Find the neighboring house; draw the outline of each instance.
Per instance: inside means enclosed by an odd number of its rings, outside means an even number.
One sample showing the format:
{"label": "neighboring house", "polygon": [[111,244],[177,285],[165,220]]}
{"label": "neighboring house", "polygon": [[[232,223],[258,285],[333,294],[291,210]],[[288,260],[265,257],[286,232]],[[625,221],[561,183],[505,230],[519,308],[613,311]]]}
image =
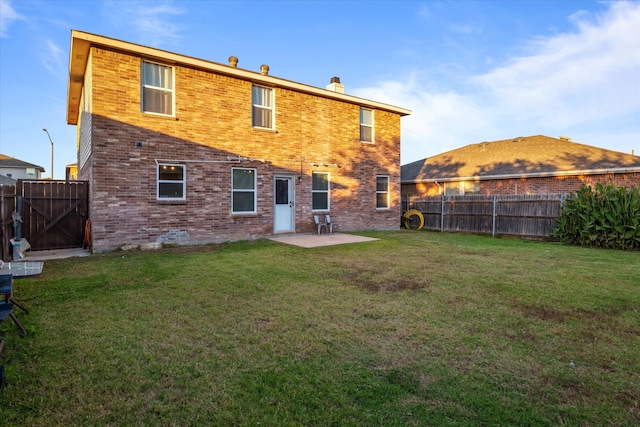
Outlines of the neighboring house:
{"label": "neighboring house", "polygon": [[66,165],[65,170],[65,179],[68,181],[74,181],[78,180],[78,174],[77,163],[72,163],[74,164],[70,164]]}
{"label": "neighboring house", "polygon": [[594,187],[596,183],[626,187],[640,186],[640,157],[632,154],[627,154],[572,142],[568,137],[555,138],[540,135],[473,144],[404,165],[401,169],[402,196],[417,196],[479,194],[537,194],[571,192],[579,189],[583,183]]}
{"label": "neighboring house", "polygon": [[25,179],[34,180],[41,179],[41,173],[45,172],[44,168],[0,153],[0,183],[5,184],[14,183],[19,179]]}
{"label": "neighboring house", "polygon": [[400,118],[411,113],[406,109],[348,95],[337,77],[326,89],[309,86],[269,75],[269,67],[264,64],[259,72],[238,68],[238,59],[230,56],[228,65],[186,56],[79,31],[72,31],[67,122],[78,127],[78,179],[89,181],[91,231],[94,251],[107,251],[126,245],[154,245],[164,242],[191,244],[255,238],[281,233],[305,233],[314,231],[313,214],[331,214],[342,230],[398,229],[400,214]]}

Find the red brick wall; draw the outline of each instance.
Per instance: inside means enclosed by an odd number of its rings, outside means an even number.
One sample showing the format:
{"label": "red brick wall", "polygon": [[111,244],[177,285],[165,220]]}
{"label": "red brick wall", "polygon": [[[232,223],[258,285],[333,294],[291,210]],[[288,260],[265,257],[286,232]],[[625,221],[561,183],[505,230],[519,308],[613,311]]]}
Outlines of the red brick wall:
{"label": "red brick wall", "polygon": [[[375,111],[375,144],[359,143],[359,106],[279,88],[275,89],[276,131],[255,130],[251,125],[251,82],[179,66],[175,66],[175,118],[142,113],[140,109],[140,58],[93,47],[91,59],[92,80],[91,107],[91,157],[79,172],[80,178],[90,180],[93,245],[95,251],[111,250],[120,246],[153,243],[172,231],[181,235],[185,244],[256,238],[273,234],[273,174],[287,174],[295,177],[295,230],[302,233],[314,231],[311,207],[311,171],[327,171],[331,173],[331,216],[343,231],[370,229],[393,229],[399,226],[400,115],[383,111]],[[186,160],[187,196],[184,202],[160,202],[156,200],[156,160]],[[231,215],[231,170],[232,166],[257,168],[258,186],[257,214],[252,215]],[[391,185],[391,209],[375,210],[377,174],[389,175]],[[241,156],[268,161],[260,162],[227,163],[227,156]],[[341,167],[313,167],[311,163],[338,163]],[[135,141],[142,141],[142,147],[136,147]]]}
{"label": "red brick wall", "polygon": [[[605,185],[613,185],[617,187],[640,187],[640,173],[632,172],[631,173],[588,175],[554,177],[493,180],[480,181],[480,194],[550,194],[576,191],[584,184],[594,187],[598,183]],[[421,197],[443,194],[435,183],[420,183],[418,184],[402,184],[402,196],[409,195]]]}
{"label": "red brick wall", "polygon": [[640,186],[640,173],[627,173],[623,174],[610,174],[588,175],[555,177],[516,179],[503,180],[481,181],[480,185],[481,193],[486,194],[532,194],[559,193],[576,191],[584,184],[594,187],[598,183],[605,185],[613,185],[617,187],[629,187]]}

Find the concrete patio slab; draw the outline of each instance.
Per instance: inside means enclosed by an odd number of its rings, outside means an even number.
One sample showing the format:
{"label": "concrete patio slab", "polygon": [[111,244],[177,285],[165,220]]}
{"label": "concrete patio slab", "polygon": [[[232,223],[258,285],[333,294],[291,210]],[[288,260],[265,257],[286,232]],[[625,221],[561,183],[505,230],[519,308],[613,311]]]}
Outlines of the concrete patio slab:
{"label": "concrete patio slab", "polygon": [[43,261],[55,259],[61,259],[86,256],[90,255],[90,251],[88,249],[76,248],[69,249],[58,249],[54,250],[32,251],[27,251],[22,261]]}
{"label": "concrete patio slab", "polygon": [[330,234],[305,234],[270,238],[270,240],[282,243],[305,248],[312,248],[344,244],[376,241],[380,239],[348,234],[336,233]]}

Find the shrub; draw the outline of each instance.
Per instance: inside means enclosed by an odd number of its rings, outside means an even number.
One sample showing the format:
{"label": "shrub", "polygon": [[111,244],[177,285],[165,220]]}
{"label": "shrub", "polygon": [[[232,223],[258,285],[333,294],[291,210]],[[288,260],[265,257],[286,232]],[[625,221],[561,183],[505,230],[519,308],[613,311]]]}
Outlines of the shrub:
{"label": "shrub", "polygon": [[628,190],[623,187],[605,186],[598,183],[595,190],[583,184],[580,190],[576,192],[565,202],[561,216],[557,221],[552,235],[566,243],[590,247],[635,250],[640,250],[640,190],[636,187]]}

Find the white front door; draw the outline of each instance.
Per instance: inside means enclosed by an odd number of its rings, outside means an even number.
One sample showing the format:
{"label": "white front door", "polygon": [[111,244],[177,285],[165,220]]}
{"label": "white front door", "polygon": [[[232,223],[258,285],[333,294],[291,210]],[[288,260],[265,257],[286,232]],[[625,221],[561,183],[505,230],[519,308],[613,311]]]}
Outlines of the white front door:
{"label": "white front door", "polygon": [[293,177],[289,176],[276,176],[274,179],[274,233],[291,232],[295,231],[294,222],[295,213],[293,191]]}

